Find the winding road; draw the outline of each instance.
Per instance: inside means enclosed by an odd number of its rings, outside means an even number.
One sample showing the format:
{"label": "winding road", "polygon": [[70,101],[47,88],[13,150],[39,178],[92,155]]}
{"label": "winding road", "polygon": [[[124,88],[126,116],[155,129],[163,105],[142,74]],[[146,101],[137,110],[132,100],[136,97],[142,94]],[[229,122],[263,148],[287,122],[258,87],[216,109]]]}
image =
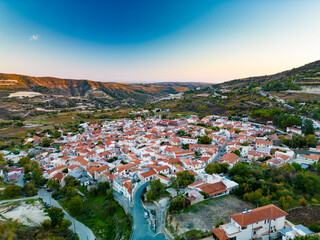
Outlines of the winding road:
{"label": "winding road", "polygon": [[134,195],[134,197],[133,202],[134,200],[133,208],[131,208],[131,212],[133,217],[134,226],[133,227],[133,232],[131,236],[131,240],[165,240],[167,239],[164,234],[165,233],[160,233],[156,234],[151,228],[147,221],[144,217],[144,209],[141,202],[141,195],[143,191],[143,189],[150,183],[146,183],[139,186]]}

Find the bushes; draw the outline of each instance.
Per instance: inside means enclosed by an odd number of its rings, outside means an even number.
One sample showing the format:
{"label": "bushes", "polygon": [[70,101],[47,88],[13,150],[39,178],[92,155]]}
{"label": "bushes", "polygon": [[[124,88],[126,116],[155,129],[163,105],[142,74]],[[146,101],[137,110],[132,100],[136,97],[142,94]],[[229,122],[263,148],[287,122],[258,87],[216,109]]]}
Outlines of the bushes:
{"label": "bushes", "polygon": [[195,178],[193,174],[188,171],[183,171],[178,173],[176,178],[171,178],[171,186],[176,189],[178,189],[182,187],[185,187],[194,182]]}
{"label": "bushes", "polygon": [[16,185],[9,185],[4,189],[4,193],[5,197],[9,198],[13,198],[21,195],[21,187],[20,187]]}
{"label": "bushes", "polygon": [[25,193],[27,197],[29,197],[34,196],[38,194],[38,189],[36,188],[35,187],[33,183],[25,183],[22,189],[21,190],[24,195]]}
{"label": "bushes", "polygon": [[156,180],[152,180],[150,185],[150,189],[146,194],[146,196],[147,202],[156,201],[160,199],[161,198],[166,195],[166,189],[165,184],[161,183],[162,182],[158,179]]}
{"label": "bushes", "polygon": [[186,208],[190,205],[190,201],[187,199],[182,195],[179,196],[170,203],[170,205],[169,209],[170,213],[175,213],[182,210]]}

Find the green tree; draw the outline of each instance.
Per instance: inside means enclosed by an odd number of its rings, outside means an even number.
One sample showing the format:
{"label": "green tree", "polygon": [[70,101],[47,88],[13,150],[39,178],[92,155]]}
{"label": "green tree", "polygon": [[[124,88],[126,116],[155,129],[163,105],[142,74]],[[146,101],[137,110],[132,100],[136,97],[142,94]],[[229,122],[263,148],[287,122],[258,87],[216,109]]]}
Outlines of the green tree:
{"label": "green tree", "polygon": [[166,191],[165,184],[161,183],[162,182],[158,179],[156,180],[152,180],[150,184],[150,188],[146,195],[147,200],[148,202],[155,201],[159,199],[164,195],[166,194]]}
{"label": "green tree", "polygon": [[304,126],[303,131],[305,135],[307,135],[314,134],[314,130],[313,121],[309,119],[306,119],[304,123]]}
{"label": "green tree", "polygon": [[215,162],[211,163],[210,163],[205,167],[205,171],[207,174],[220,173],[222,172],[222,169],[219,163]]}
{"label": "green tree", "polygon": [[195,178],[193,174],[188,171],[182,171],[178,173],[177,172],[177,176],[175,180],[174,181],[177,187],[178,185],[178,188],[185,187],[194,182]]}
{"label": "green tree", "polygon": [[57,180],[49,179],[46,184],[49,189],[54,190],[58,190],[60,187],[60,185],[58,181]]}
{"label": "green tree", "polygon": [[29,157],[24,157],[20,158],[20,159],[18,163],[22,166],[27,165],[25,164],[30,164],[31,161]]}
{"label": "green tree", "polygon": [[52,138],[60,138],[61,137],[61,133],[59,131],[55,130],[52,134]]}
{"label": "green tree", "polygon": [[50,147],[50,146],[52,142],[52,140],[48,138],[47,139],[46,137],[42,139],[42,146],[45,147]]}
{"label": "green tree", "polygon": [[24,192],[27,196],[28,197],[34,196],[38,194],[38,189],[36,188],[35,187],[33,183],[25,183],[21,190],[23,194]]}
{"label": "green tree", "polygon": [[68,203],[68,209],[70,212],[72,216],[76,216],[82,213],[83,207],[83,202],[80,196],[78,195],[73,197],[72,197]]}
{"label": "green tree", "polygon": [[173,200],[170,204],[169,209],[170,212],[172,213],[180,211],[184,209],[190,205],[190,201],[183,196],[184,195],[179,195],[178,197]]}
{"label": "green tree", "polygon": [[48,209],[48,214],[50,218],[51,222],[51,224],[53,227],[61,225],[64,218],[64,214],[62,209],[54,206]]}
{"label": "green tree", "polygon": [[203,136],[202,136],[198,138],[198,143],[201,144],[211,144],[212,140],[212,138],[211,138],[207,135]]}
{"label": "green tree", "polygon": [[4,189],[4,193],[5,197],[9,198],[13,198],[17,196],[21,195],[21,187],[20,187],[16,185],[9,185]]}

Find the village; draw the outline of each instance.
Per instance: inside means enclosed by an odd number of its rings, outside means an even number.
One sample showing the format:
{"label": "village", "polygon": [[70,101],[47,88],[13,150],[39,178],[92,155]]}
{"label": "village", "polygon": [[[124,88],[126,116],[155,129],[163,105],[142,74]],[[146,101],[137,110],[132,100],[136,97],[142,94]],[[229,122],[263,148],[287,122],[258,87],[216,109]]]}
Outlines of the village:
{"label": "village", "polygon": [[[278,168],[287,163],[297,163],[304,169],[319,162],[320,145],[310,150],[310,154],[297,154],[294,150],[282,144],[284,138],[291,139],[294,134],[302,134],[300,129],[291,127],[287,129],[287,133],[278,130],[270,124],[264,125],[251,122],[246,119],[236,121],[220,116],[206,116],[200,120],[196,115],[182,117],[178,119],[162,119],[158,117],[138,117],[134,119],[123,119],[93,123],[86,122],[79,124],[80,133],[67,132],[61,128],[57,130],[62,136],[53,139],[52,143],[60,144],[58,149],[51,146],[41,148],[32,160],[38,162],[43,171],[43,178],[57,181],[62,189],[65,185],[67,177],[71,176],[82,186],[90,188],[100,182],[109,182],[116,193],[121,196],[123,206],[128,208],[133,207],[134,198],[137,191],[142,186],[147,188],[152,180],[158,180],[165,185],[173,199],[176,195],[171,187],[173,181],[180,173],[185,172],[194,176],[194,181],[181,190],[192,206],[209,198],[215,198],[227,195],[240,185],[223,173],[208,173],[207,168],[208,164],[217,163],[229,170],[239,162]],[[271,233],[276,233],[285,228],[284,219],[287,214],[279,208],[273,205],[267,205],[261,209],[257,208],[238,215],[231,216],[233,222],[212,230],[217,239],[230,239],[236,234],[245,235],[245,225],[251,224],[256,238],[266,231],[270,232],[267,226],[271,226],[264,218],[254,222],[264,221],[263,226],[255,229],[250,220],[241,219],[257,211],[261,211],[267,217],[269,210],[277,218],[281,218],[281,222],[275,225]],[[6,172],[1,172],[2,177],[8,182],[16,183],[23,180],[23,168],[13,168]],[[164,231],[164,221],[165,216],[152,216],[151,212],[145,209],[146,218],[150,215],[149,221],[155,231]],[[27,157],[30,152],[22,151],[18,154],[13,154],[8,151],[2,151],[5,160],[18,163],[21,157]],[[33,144],[33,146],[41,146],[43,138],[36,135],[25,138],[24,144]],[[299,232],[293,224],[289,233],[299,237]],[[304,227],[305,232],[314,233]],[[244,224],[240,227],[236,224],[240,222]],[[48,133],[45,138],[52,138]],[[164,210],[170,206],[163,206]]]}

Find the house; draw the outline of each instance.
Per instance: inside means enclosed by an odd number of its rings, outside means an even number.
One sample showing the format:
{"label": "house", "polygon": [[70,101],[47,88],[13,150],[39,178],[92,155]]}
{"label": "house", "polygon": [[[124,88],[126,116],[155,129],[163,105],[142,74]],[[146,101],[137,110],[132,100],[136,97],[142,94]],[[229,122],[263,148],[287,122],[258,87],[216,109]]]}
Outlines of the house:
{"label": "house", "polygon": [[306,227],[302,225],[296,225],[294,226],[280,230],[280,232],[282,236],[282,240],[289,240],[297,238],[295,237],[305,236],[309,236],[315,234],[315,233]]}
{"label": "house", "polygon": [[63,188],[65,185],[65,176],[66,178],[67,174],[62,172],[57,172],[52,178],[53,180],[57,180],[59,183],[61,188]]}
{"label": "house", "polygon": [[273,142],[271,141],[267,141],[262,139],[258,139],[257,138],[255,147],[258,148],[271,148],[273,144]]}
{"label": "house", "polygon": [[212,230],[215,237],[220,240],[224,240],[231,239],[240,240],[261,239],[265,240],[270,239],[269,236],[270,234],[279,232],[285,225],[285,219],[288,214],[284,211],[272,204],[265,206],[261,207],[251,210],[240,213],[234,214],[230,216],[231,222],[220,226]]}
{"label": "house", "polygon": [[156,171],[152,169],[153,170],[150,170],[146,172],[141,173],[139,178],[140,178],[141,181],[144,182],[150,181],[155,178],[155,177],[157,174],[157,172]]}
{"label": "house", "polygon": [[189,137],[183,136],[184,137],[180,137],[180,143],[183,144],[196,144],[198,141],[198,139],[193,137]]}
{"label": "house", "polygon": [[170,173],[170,167],[166,165],[162,166],[160,166],[155,168],[155,171],[159,174],[160,173],[165,174],[165,175]]}
{"label": "house", "polygon": [[237,154],[233,153],[227,153],[223,155],[219,160],[219,161],[221,164],[225,164],[225,163],[229,165],[231,167],[235,165],[239,160],[240,158]]}
{"label": "house", "polygon": [[289,133],[291,133],[301,135],[302,134],[302,130],[297,128],[291,127],[287,127],[286,131]]}
{"label": "house", "polygon": [[319,161],[320,157],[320,155],[316,154],[312,154],[308,155],[298,155],[296,159],[292,160],[295,162],[302,164],[312,165],[317,163]]}
{"label": "house", "polygon": [[226,190],[226,185],[222,182],[217,182],[215,183],[206,183],[198,186],[196,189],[203,192],[211,197],[216,197],[228,194],[229,193],[227,189]]}
{"label": "house", "polygon": [[130,201],[132,200],[133,185],[131,181],[132,180],[128,178],[126,179],[118,178],[114,180],[113,185],[113,189],[124,196]]}

